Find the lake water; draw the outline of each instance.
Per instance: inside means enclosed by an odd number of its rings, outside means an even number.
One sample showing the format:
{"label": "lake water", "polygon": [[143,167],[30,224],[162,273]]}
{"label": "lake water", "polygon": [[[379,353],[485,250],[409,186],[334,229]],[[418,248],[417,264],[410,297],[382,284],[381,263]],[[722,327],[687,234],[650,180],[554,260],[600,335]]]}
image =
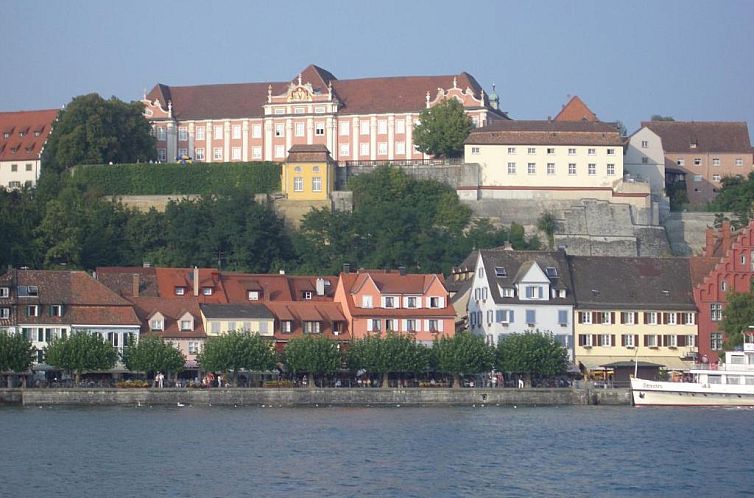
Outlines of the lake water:
{"label": "lake water", "polygon": [[295,408],[139,407],[76,408],[0,407],[0,497],[163,497],[434,496],[734,496],[754,493],[754,409],[675,409],[583,406],[542,408],[463,407],[443,408]]}

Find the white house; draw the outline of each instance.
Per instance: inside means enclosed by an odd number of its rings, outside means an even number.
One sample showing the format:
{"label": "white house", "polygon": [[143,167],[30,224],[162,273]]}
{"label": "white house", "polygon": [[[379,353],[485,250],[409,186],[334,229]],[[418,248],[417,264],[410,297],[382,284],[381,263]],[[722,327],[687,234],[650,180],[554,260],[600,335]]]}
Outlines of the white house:
{"label": "white house", "polygon": [[489,344],[496,344],[501,337],[511,334],[538,331],[553,334],[558,342],[569,350],[569,359],[573,359],[573,318],[574,298],[570,274],[565,251],[518,251],[495,249],[480,251],[476,264],[468,307],[469,328],[472,333],[484,336]]}

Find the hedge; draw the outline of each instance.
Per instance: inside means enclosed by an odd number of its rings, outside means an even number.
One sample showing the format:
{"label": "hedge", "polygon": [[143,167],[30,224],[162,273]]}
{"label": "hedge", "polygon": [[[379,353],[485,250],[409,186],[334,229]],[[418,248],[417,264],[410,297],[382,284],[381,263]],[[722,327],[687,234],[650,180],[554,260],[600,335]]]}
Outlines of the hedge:
{"label": "hedge", "polygon": [[180,194],[207,194],[234,189],[243,188],[255,193],[266,193],[280,190],[281,164],[269,162],[250,162],[248,163],[195,163],[189,164],[167,163],[149,163],[106,165],[79,165],[71,170],[71,182],[100,190],[105,195],[157,195]]}

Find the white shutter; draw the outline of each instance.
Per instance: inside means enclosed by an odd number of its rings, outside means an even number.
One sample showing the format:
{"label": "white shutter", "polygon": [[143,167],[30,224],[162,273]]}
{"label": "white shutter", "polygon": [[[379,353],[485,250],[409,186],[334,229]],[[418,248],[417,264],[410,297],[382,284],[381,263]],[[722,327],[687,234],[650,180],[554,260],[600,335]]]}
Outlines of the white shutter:
{"label": "white shutter", "polygon": [[382,296],[380,297],[381,307],[384,308],[386,307],[386,296]]}
{"label": "white shutter", "polygon": [[[445,306],[445,299],[444,297],[440,297],[438,298],[439,308],[444,308]],[[484,291],[485,297],[484,295],[485,300],[487,296],[486,297],[487,292],[485,287]]]}
{"label": "white shutter", "polygon": [[430,320],[426,319],[427,320],[423,320],[424,324],[424,330],[429,331],[430,329]]}
{"label": "white shutter", "polygon": [[438,330],[439,332],[443,332],[443,326],[444,320],[442,319],[438,319]]}
{"label": "white shutter", "polygon": [[367,322],[367,331],[369,332],[373,331],[373,321],[372,319],[368,319]]}
{"label": "white shutter", "polygon": [[406,319],[402,319],[401,322],[401,331],[408,331],[408,320]]}

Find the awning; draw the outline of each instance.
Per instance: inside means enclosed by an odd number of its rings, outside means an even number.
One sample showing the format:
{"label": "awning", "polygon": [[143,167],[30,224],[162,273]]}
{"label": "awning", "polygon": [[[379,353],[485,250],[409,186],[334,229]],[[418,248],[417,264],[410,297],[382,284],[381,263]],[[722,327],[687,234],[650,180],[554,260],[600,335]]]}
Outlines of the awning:
{"label": "awning", "polygon": [[[576,358],[577,365],[580,361],[586,368],[591,369],[599,367],[616,368],[633,368],[634,364],[634,359],[623,356],[582,356]],[[652,367],[654,366],[671,370],[687,370],[693,367],[693,362],[685,361],[676,356],[649,356],[638,358],[639,367]]]}

